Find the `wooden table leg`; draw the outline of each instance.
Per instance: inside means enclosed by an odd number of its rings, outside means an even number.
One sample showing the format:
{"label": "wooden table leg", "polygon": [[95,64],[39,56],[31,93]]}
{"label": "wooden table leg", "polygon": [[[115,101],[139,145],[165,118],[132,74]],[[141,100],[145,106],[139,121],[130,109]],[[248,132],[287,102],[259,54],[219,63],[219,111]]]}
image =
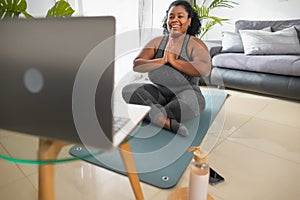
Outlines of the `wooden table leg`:
{"label": "wooden table leg", "polygon": [[[46,164],[42,165],[39,165],[38,194],[38,199],[41,200],[54,200],[55,198],[54,178],[55,174],[54,169],[54,165],[52,164]],[[51,160],[56,159],[60,151],[67,143],[59,141],[55,141],[46,139],[40,139],[39,141],[38,158],[41,160]]]}
{"label": "wooden table leg", "polygon": [[55,199],[54,178],[54,166],[49,164],[45,165],[40,165],[39,168],[38,190],[38,199],[41,200],[53,200]]}
{"label": "wooden table leg", "polygon": [[121,143],[119,152],[120,152],[128,176],[136,199],[139,200],[144,200],[143,194],[136,168],[131,150],[130,143],[128,142],[126,142],[122,144]]}

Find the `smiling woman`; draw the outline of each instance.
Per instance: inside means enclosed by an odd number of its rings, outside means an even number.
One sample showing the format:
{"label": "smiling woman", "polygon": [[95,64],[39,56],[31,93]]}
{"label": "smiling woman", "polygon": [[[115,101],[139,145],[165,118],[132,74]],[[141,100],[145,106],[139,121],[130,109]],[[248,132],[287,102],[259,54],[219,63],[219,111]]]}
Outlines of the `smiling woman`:
{"label": "smiling woman", "polygon": [[179,6],[175,7],[173,7],[168,14],[167,27],[168,30],[172,37],[180,36],[182,34],[186,33],[188,28],[191,24],[191,19],[188,15],[188,13],[183,7]]}
{"label": "smiling woman", "polygon": [[174,1],[166,12],[167,12],[163,22],[164,34],[169,33],[168,27],[168,23],[166,22],[172,22],[171,18],[174,18],[174,13],[171,12],[171,8],[173,12],[179,11],[178,9],[180,9],[180,16],[178,14],[178,18],[182,18],[186,17],[186,20],[188,20],[188,25],[189,25],[186,30],[187,33],[194,36],[200,33],[200,29],[201,25],[200,20],[198,15],[195,11],[190,5],[190,4],[186,2]]}
{"label": "smiling woman", "polygon": [[152,83],[141,84],[135,83],[128,85],[123,89],[123,96],[126,102],[130,103],[147,105],[151,106],[151,110],[146,118],[152,123],[182,136],[188,136],[188,131],[182,122],[193,118],[200,115],[205,106],[205,100],[198,86],[199,77],[209,75],[211,67],[210,58],[207,48],[203,42],[195,36],[199,31],[201,25],[197,14],[187,1],[175,1],[169,6],[163,23],[164,35],[154,38],[145,46],[134,60],[133,70],[140,73],[148,72],[149,78]]}

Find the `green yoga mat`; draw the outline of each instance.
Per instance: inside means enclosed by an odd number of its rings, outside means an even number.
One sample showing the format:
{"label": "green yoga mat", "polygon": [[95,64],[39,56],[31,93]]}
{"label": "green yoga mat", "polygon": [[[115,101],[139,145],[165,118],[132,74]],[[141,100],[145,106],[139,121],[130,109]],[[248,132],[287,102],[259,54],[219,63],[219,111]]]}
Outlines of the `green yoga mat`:
{"label": "green yoga mat", "polygon": [[[206,100],[206,107],[201,116],[187,122],[185,124],[189,131],[189,135],[186,137],[176,135],[166,130],[159,128],[148,123],[144,122],[137,128],[134,134],[129,140],[139,177],[141,181],[160,188],[169,188],[174,187],[179,180],[181,176],[193,157],[192,153],[187,152],[187,149],[192,146],[199,146],[216,116],[222,107],[228,94],[223,91],[219,90],[202,90]],[[127,174],[118,150],[93,154],[95,150],[76,145],[70,149],[70,154],[74,156],[96,165],[116,172],[125,175]],[[90,153],[94,156],[85,156]]]}

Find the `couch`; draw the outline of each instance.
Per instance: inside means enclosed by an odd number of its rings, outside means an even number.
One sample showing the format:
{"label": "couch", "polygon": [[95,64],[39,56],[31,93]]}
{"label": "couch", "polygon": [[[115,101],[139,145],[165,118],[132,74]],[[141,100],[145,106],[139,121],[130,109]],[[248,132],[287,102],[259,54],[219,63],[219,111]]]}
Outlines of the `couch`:
{"label": "couch", "polygon": [[263,21],[239,20],[235,22],[235,32],[222,32],[222,41],[207,41],[206,43],[210,50],[212,61],[212,70],[209,79],[205,81],[212,85],[258,93],[283,98],[299,101],[300,97],[300,18],[293,20]]}

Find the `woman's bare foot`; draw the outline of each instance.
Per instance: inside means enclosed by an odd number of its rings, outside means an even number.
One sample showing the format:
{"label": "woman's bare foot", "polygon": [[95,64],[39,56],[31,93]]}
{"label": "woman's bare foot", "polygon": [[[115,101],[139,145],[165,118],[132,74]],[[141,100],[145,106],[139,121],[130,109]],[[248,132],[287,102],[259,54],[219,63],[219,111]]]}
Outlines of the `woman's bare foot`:
{"label": "woman's bare foot", "polygon": [[157,126],[161,127],[178,134],[185,137],[186,136],[188,135],[188,131],[186,127],[181,123],[177,122],[175,119],[171,119],[166,117],[166,112],[162,106],[158,104],[152,104],[151,102],[151,109],[149,113],[149,116],[152,123],[157,125]]}
{"label": "woman's bare foot", "polygon": [[185,137],[188,136],[189,132],[188,134],[188,129],[181,123],[178,122],[174,119],[170,119],[170,129],[171,131],[176,133],[180,135]]}
{"label": "woman's bare foot", "polygon": [[165,117],[166,116],[160,115],[162,116],[158,117],[156,122],[155,123],[155,124],[168,130],[178,134],[185,137],[188,136],[188,131],[186,127],[183,124],[179,123],[174,119],[170,119]]}

